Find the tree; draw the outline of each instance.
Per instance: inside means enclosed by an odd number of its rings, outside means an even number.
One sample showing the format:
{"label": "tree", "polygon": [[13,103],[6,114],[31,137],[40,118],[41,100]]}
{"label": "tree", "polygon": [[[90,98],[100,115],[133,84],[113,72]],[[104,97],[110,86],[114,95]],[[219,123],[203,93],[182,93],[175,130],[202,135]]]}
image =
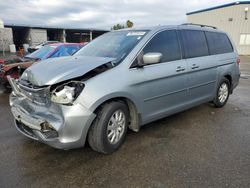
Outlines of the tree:
{"label": "tree", "polygon": [[121,24],[117,24],[115,25],[110,29],[113,30],[117,30],[125,28],[125,26]]}
{"label": "tree", "polygon": [[117,30],[126,28],[130,28],[133,27],[134,23],[132,21],[128,20],[127,20],[125,25],[123,24],[117,24],[112,27],[111,30]]}
{"label": "tree", "polygon": [[133,23],[132,21],[128,20],[127,20],[126,24],[127,28],[132,28],[134,24]]}

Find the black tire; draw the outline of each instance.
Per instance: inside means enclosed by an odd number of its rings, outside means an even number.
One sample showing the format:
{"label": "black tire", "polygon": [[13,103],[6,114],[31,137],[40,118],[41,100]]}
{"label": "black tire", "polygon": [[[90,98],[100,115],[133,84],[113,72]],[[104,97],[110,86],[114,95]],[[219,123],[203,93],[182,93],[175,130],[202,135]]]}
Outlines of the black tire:
{"label": "black tire", "polygon": [[[230,83],[228,79],[224,78],[220,81],[220,82],[217,89],[215,98],[214,98],[213,102],[216,108],[220,108],[224,106],[227,102],[230,94]],[[220,89],[222,86],[226,86],[227,88],[227,94],[226,98],[223,99],[225,100],[220,100]]]}
{"label": "black tire", "polygon": [[[127,130],[128,129],[129,115],[129,111],[127,105],[120,101],[115,101],[104,104],[98,111],[97,109],[97,116],[93,122],[90,128],[88,135],[88,142],[91,148],[95,151],[100,152],[105,154],[109,154],[117,150],[123,143],[125,139]],[[108,138],[108,124],[110,123],[111,117],[117,112],[121,112],[119,111],[123,112],[123,117],[125,117],[125,124],[122,135],[117,143],[112,144],[110,140]]]}

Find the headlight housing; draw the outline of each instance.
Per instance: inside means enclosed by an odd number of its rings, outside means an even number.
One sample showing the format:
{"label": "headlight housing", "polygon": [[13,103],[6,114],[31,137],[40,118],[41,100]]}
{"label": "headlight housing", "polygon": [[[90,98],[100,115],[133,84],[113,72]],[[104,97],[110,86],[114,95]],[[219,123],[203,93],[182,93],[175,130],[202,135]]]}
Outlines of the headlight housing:
{"label": "headlight housing", "polygon": [[75,101],[82,91],[84,87],[84,85],[82,82],[78,81],[71,81],[69,82],[56,87],[51,93],[51,101],[52,101],[56,103],[68,105],[72,105],[74,101]]}

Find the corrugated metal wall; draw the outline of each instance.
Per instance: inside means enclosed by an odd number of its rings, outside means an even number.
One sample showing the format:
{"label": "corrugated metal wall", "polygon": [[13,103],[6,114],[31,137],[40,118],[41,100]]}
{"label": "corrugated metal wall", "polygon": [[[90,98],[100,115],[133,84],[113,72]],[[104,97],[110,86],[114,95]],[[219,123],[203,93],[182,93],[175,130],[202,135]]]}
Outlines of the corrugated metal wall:
{"label": "corrugated metal wall", "polygon": [[[240,34],[250,34],[250,4],[238,4],[240,5],[235,5],[218,9],[202,12],[189,15],[187,15],[187,20],[189,23],[193,23],[210,25],[215,26],[220,29],[225,31],[230,35],[234,42],[236,46],[239,53],[239,54],[244,55],[250,55],[250,45],[240,45]],[[249,9],[247,13],[247,21],[245,18],[245,10],[246,6]]]}
{"label": "corrugated metal wall", "polygon": [[33,45],[37,45],[43,42],[47,41],[47,30],[45,29],[32,29],[34,28],[30,29],[30,31],[29,36],[31,40],[31,44]]}
{"label": "corrugated metal wall", "polygon": [[12,29],[10,28],[0,28],[0,51],[9,51],[9,45],[12,44],[13,44],[13,38]]}

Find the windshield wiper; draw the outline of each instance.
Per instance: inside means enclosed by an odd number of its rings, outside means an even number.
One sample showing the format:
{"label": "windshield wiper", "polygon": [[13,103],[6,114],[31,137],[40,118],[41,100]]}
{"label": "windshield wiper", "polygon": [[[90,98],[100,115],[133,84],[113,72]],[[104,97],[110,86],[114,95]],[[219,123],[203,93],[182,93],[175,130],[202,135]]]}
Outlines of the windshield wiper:
{"label": "windshield wiper", "polygon": [[111,62],[112,65],[115,66],[116,66],[120,63],[121,63],[122,60],[126,57],[126,53],[123,53],[123,55],[116,59],[112,61]]}

